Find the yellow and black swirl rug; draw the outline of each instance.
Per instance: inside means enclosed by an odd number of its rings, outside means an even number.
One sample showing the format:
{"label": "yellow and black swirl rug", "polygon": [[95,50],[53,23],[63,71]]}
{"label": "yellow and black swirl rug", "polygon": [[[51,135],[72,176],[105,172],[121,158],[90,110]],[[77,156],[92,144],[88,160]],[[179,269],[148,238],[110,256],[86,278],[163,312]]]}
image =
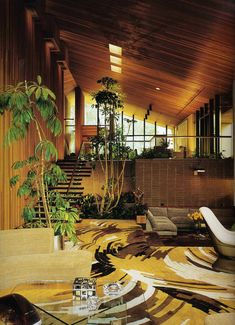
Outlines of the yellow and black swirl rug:
{"label": "yellow and black swirl rug", "polygon": [[123,282],[128,281],[132,284],[126,294],[128,317],[128,324],[134,325],[143,324],[156,324],[175,325],[204,324],[204,319],[208,314],[219,313],[228,313],[235,312],[235,275],[221,272],[217,272],[212,269],[212,265],[216,258],[216,253],[212,247],[176,247],[164,246],[158,247],[148,246],[143,230],[132,221],[119,221],[83,220],[79,225],[77,232],[80,248],[89,250],[94,253],[94,260],[92,271],[92,277],[103,278],[102,283],[116,281]]}

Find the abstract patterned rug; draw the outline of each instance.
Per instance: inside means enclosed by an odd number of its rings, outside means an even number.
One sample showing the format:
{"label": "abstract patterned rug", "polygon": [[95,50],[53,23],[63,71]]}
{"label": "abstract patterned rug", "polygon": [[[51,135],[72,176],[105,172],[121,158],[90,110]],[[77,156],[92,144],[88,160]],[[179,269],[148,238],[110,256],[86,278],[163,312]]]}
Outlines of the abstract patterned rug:
{"label": "abstract patterned rug", "polygon": [[163,324],[168,325],[172,324],[189,325],[193,324],[197,325],[204,324],[204,318],[209,314],[235,312],[235,275],[212,270],[212,265],[216,258],[216,253],[212,247],[152,247],[148,245],[142,229],[132,221],[119,221],[83,220],[79,225],[77,232],[80,248],[92,251],[95,257],[92,269],[92,277],[103,277],[104,282],[132,280],[135,286],[130,289],[128,300],[128,324],[134,325],[143,324]]}

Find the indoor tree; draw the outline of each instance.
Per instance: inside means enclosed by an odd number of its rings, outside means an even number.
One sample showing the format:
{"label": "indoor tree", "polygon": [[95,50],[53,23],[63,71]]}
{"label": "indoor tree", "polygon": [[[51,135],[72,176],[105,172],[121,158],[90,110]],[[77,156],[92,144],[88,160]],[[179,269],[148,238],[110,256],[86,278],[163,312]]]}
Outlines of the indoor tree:
{"label": "indoor tree", "polygon": [[104,183],[102,187],[102,195],[95,195],[96,204],[100,216],[104,216],[111,213],[118,203],[122,192],[124,180],[124,174],[126,162],[130,148],[125,145],[125,138],[123,137],[123,133],[118,126],[118,122],[120,114],[120,110],[124,108],[123,101],[123,95],[117,80],[108,77],[104,77],[96,82],[102,85],[100,90],[92,94],[92,98],[96,101],[93,105],[103,117],[104,121],[104,126],[98,128],[98,133],[96,137],[91,138],[93,153],[92,160],[99,160],[104,177]]}
{"label": "indoor tree", "polygon": [[[59,166],[55,163],[57,159],[57,150],[52,141],[48,140],[45,130],[44,124],[53,137],[60,135],[62,130],[61,123],[57,116],[57,107],[55,102],[56,98],[54,93],[47,87],[42,84],[41,76],[37,76],[37,81],[21,82],[14,86],[8,86],[5,90],[0,93],[0,114],[4,114],[8,110],[11,114],[11,124],[5,137],[5,144],[9,145],[15,141],[19,141],[30,136],[29,130],[34,128],[38,141],[35,146],[33,155],[24,160],[14,162],[12,167],[14,171],[25,168],[25,178],[21,179],[20,175],[14,175],[10,180],[10,185],[14,186],[19,182],[20,184],[18,188],[17,195],[25,198],[26,204],[23,209],[22,216],[26,222],[31,222],[35,216],[35,206],[41,198],[42,200],[47,227],[55,227],[57,231],[60,227],[56,224],[57,220],[56,215],[60,216],[59,220],[60,226],[62,215],[66,221],[76,221],[78,218],[77,210],[70,207],[70,204],[63,198],[53,192],[48,190],[48,186],[54,186],[60,181],[66,180],[66,176]],[[71,226],[69,230],[71,236],[75,234]],[[69,226],[65,225],[62,230]]]}

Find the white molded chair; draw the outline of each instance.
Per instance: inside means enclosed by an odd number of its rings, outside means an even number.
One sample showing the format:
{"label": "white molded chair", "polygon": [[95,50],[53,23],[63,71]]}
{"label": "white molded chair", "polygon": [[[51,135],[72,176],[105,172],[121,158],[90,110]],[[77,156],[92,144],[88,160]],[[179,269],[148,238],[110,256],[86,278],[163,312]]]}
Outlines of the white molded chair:
{"label": "white molded chair", "polygon": [[199,209],[206,223],[216,251],[218,254],[218,258],[214,264],[213,263],[213,268],[219,271],[230,272],[232,273],[235,272],[235,232],[227,229],[223,226],[212,211],[207,207],[202,207]]}

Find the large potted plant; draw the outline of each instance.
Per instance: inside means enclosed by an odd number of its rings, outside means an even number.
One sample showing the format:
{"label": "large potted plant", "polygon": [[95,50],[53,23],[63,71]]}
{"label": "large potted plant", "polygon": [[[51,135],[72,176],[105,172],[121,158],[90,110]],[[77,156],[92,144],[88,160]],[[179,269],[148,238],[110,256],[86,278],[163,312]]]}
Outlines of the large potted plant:
{"label": "large potted plant", "polygon": [[[14,186],[19,183],[17,195],[25,198],[25,205],[23,209],[22,215],[25,221],[32,223],[36,215],[35,206],[41,198],[45,217],[46,226],[51,227],[55,226],[56,230],[64,228],[55,225],[61,220],[61,208],[66,210],[66,219],[71,214],[74,221],[79,219],[77,211],[71,209],[70,205],[65,203],[64,199],[61,198],[59,193],[54,194],[54,191],[49,191],[49,186],[55,186],[60,181],[66,181],[66,176],[56,163],[57,157],[57,150],[53,142],[49,140],[43,127],[42,120],[53,137],[60,135],[61,131],[61,123],[57,116],[57,109],[55,101],[55,95],[49,88],[42,84],[41,76],[37,76],[37,81],[21,82],[14,86],[8,86],[4,91],[0,93],[0,114],[10,111],[12,118],[11,124],[5,137],[5,145],[11,145],[14,141],[19,141],[29,136],[29,128],[35,128],[38,141],[35,146],[33,155],[21,161],[16,161],[12,167],[15,172],[21,169],[25,169],[25,171],[13,176],[10,180],[10,185]],[[40,219],[33,224],[37,226],[43,225]],[[74,238],[74,232],[68,231],[68,235],[70,235]],[[26,176],[22,180],[22,174]],[[74,213],[78,216],[75,218]]]}

